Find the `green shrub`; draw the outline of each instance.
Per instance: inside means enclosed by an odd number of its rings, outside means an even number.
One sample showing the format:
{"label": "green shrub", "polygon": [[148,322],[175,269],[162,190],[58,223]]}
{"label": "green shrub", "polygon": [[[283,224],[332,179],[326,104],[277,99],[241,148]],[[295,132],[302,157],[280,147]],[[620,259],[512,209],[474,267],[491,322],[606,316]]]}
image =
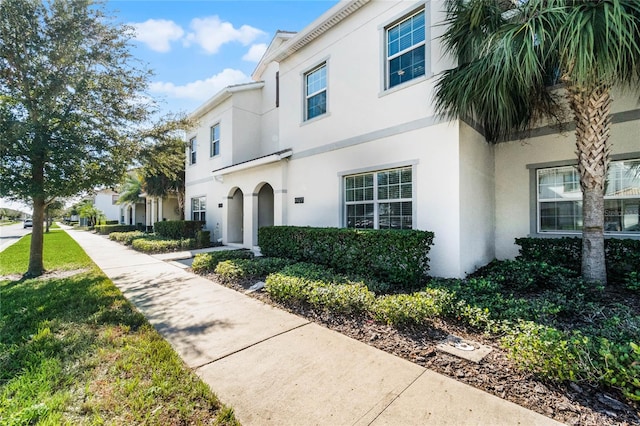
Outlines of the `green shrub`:
{"label": "green shrub", "polygon": [[161,221],[154,223],[154,232],[164,238],[177,240],[183,238],[196,238],[196,233],[203,228],[205,222],[201,221],[195,221],[177,220],[175,221]]}
{"label": "green shrub", "polygon": [[202,274],[214,272],[219,262],[234,259],[249,259],[253,258],[253,252],[246,250],[221,250],[213,252],[197,254],[194,259],[191,268],[195,273]]}
{"label": "green shrub", "polygon": [[275,300],[280,302],[289,303],[293,302],[296,303],[307,301],[309,296],[310,290],[313,285],[313,281],[300,277],[288,275],[281,272],[268,275],[265,281],[265,291]]}
{"label": "green shrub", "polygon": [[526,321],[520,321],[502,340],[502,344],[506,348],[511,359],[524,370],[533,372],[542,377],[561,381],[566,380],[577,381],[588,380],[590,371],[589,363],[593,361],[591,355],[593,349],[591,340],[577,331],[572,335],[554,328]]}
{"label": "green shrub", "polygon": [[382,296],[377,299],[373,308],[373,315],[379,321],[384,322],[390,325],[419,325],[428,323],[437,317],[449,314],[454,311],[454,295],[448,291],[427,288],[423,291],[410,294],[402,294]]}
{"label": "green shrub", "polygon": [[270,274],[280,271],[287,266],[291,265],[292,261],[288,259],[263,257],[259,257],[251,259],[234,259],[222,261],[218,263],[215,269],[215,273],[219,275],[222,279],[227,280],[245,278],[265,277]]}
{"label": "green shrub", "polygon": [[634,271],[634,272],[629,273],[626,279],[625,280],[625,288],[632,291],[640,291],[640,273]]}
{"label": "green shrub", "polygon": [[132,240],[132,248],[135,250],[150,254],[157,253],[162,253],[175,251],[190,250],[196,248],[197,244],[196,239],[185,239],[173,240],[153,238],[141,238]]}
{"label": "green shrub", "polygon": [[196,232],[196,237],[197,244],[199,248],[203,248],[211,246],[211,242],[210,240],[211,236],[210,231],[206,230],[200,230]]}
{"label": "green shrub", "polygon": [[265,291],[275,300],[288,303],[298,303],[305,302],[314,307],[336,313],[349,313],[364,312],[370,309],[375,300],[375,294],[368,290],[364,283],[347,281],[343,282],[335,282],[334,277],[327,281],[320,281],[289,274],[283,272],[270,274],[266,279]]}
{"label": "green shrub", "polygon": [[560,381],[565,380],[598,383],[619,389],[631,400],[640,401],[640,346],[634,342],[613,343],[604,338],[592,338],[578,331],[570,333],[531,322],[520,322],[517,327],[512,327],[502,341],[510,356],[523,370],[533,372],[544,378]]}
{"label": "green shrub", "polygon": [[362,282],[351,282],[340,284],[329,284],[317,282],[309,287],[307,300],[312,306],[336,313],[348,314],[368,311],[375,301],[375,296]]}
{"label": "green shrub", "polygon": [[[528,238],[518,238],[514,241],[521,247],[518,259],[529,261],[545,262],[549,264],[566,268],[579,273],[581,268],[581,238],[576,237],[572,238],[567,237],[559,238]],[[612,238],[606,238],[605,243],[605,257],[607,268],[608,279],[612,284],[622,284],[631,272],[640,273],[640,240]]]}
{"label": "green shrub", "polygon": [[114,224],[116,225],[97,225],[93,228],[96,233],[103,235],[107,235],[113,232],[127,232],[136,230],[136,226],[132,225],[120,225]]}
{"label": "green shrub", "polygon": [[411,286],[425,278],[428,268],[428,253],[433,240],[433,233],[425,231],[411,230],[364,230],[329,228],[315,228],[281,226],[277,227],[264,227],[259,229],[259,243],[263,254],[267,256],[288,258],[301,262],[310,262],[330,267],[339,272],[345,272],[363,276],[373,276],[396,286]]}
{"label": "green shrub", "polygon": [[113,232],[109,234],[109,239],[115,241],[119,242],[125,245],[131,245],[133,240],[140,238],[143,238],[146,234],[140,231],[130,231],[128,232]]}
{"label": "green shrub", "polygon": [[524,292],[535,291],[546,289],[555,288],[557,283],[562,281],[567,277],[576,277],[576,271],[559,266],[552,265],[545,262],[533,261],[517,260],[495,261],[475,272],[473,276],[483,277],[506,288]]}
{"label": "green shrub", "polygon": [[303,278],[314,281],[321,281],[332,282],[336,275],[332,269],[325,266],[312,263],[303,262],[299,262],[285,267],[281,272],[281,273],[285,275]]}
{"label": "green shrub", "polygon": [[629,342],[622,344],[614,344],[605,339],[601,339],[600,343],[599,354],[602,358],[602,362],[603,372],[601,382],[606,385],[618,388],[622,390],[626,397],[635,401],[640,401],[640,346],[634,342]]}

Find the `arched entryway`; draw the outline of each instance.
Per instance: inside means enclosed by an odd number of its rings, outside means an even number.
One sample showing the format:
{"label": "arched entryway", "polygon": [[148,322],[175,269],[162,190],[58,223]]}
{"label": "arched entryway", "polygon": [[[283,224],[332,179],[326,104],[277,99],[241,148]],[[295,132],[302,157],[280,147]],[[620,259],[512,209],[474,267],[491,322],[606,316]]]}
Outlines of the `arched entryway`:
{"label": "arched entryway", "polygon": [[244,194],[238,187],[230,194],[228,205],[228,217],[227,222],[228,226],[227,231],[227,241],[230,243],[243,243],[244,238],[243,237],[244,229],[243,225],[244,219]]}
{"label": "arched entryway", "polygon": [[274,226],[274,192],[272,187],[266,182],[260,189],[258,193],[258,229],[265,226]]}

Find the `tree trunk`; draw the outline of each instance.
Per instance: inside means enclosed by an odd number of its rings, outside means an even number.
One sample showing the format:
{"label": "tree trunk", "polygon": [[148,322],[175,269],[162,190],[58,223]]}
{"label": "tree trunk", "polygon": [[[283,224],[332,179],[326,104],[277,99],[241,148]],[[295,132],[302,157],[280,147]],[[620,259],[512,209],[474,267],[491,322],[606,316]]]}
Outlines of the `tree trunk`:
{"label": "tree trunk", "polygon": [[45,207],[45,219],[46,227],[45,232],[48,233],[50,232],[50,218],[48,205],[46,209]]}
{"label": "tree trunk", "polygon": [[605,284],[607,280],[605,260],[604,241],[604,197],[609,156],[609,149],[608,142],[611,124],[611,103],[610,88],[605,85],[589,89],[569,87],[570,104],[573,111],[576,128],[576,141],[578,160],[578,169],[583,197],[582,276],[585,280]]}
{"label": "tree trunk", "polygon": [[36,277],[42,275],[44,271],[43,260],[43,235],[44,225],[43,227],[44,217],[45,201],[44,196],[33,196],[33,216],[32,231],[30,249],[30,254],[28,270],[25,275],[27,277]]}

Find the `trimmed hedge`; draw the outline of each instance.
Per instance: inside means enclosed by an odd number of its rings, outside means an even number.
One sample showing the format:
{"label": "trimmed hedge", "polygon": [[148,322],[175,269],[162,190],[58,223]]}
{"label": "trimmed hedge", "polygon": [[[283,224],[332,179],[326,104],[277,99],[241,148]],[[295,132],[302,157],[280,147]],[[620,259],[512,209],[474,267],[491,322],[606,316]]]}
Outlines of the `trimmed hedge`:
{"label": "trimmed hedge", "polygon": [[289,259],[261,257],[250,259],[232,259],[219,262],[215,269],[215,273],[219,275],[221,279],[225,280],[242,279],[247,278],[264,277],[272,273],[278,272],[287,266],[291,265],[293,261]]}
{"label": "trimmed hedge", "polygon": [[189,239],[179,239],[175,240],[148,238],[133,239],[131,246],[135,250],[147,253],[161,253],[194,249],[198,247],[197,241],[193,238]]}
{"label": "trimmed hedge", "polygon": [[328,266],[338,271],[364,276],[374,276],[397,286],[411,286],[425,278],[429,268],[427,255],[433,242],[433,233],[428,231],[408,230],[358,230],[352,229],[280,226],[276,227],[263,227],[259,229],[259,243],[262,253],[269,257],[282,257],[304,262],[310,262]]}
{"label": "trimmed hedge", "polygon": [[115,241],[119,242],[125,245],[131,245],[134,239],[144,238],[146,234],[140,231],[132,231],[128,232],[113,232],[109,234],[109,239]]}
{"label": "trimmed hedge", "polygon": [[233,259],[250,259],[254,257],[253,253],[248,250],[222,250],[208,253],[203,253],[196,255],[191,267],[194,272],[200,274],[210,273],[215,271],[218,264],[220,262]]}
{"label": "trimmed hedge", "polygon": [[[517,258],[528,261],[543,262],[553,265],[563,267],[579,273],[581,268],[582,239],[578,237],[548,238],[534,238],[528,237],[515,239],[516,244],[520,246],[520,251]],[[609,238],[605,240],[605,257],[609,282],[620,284],[624,282],[630,273],[640,274],[640,240]]]}
{"label": "trimmed hedge", "polygon": [[154,232],[160,236],[166,238],[171,239],[192,238],[196,238],[197,234],[204,226],[205,222],[201,221],[194,221],[179,220],[175,221],[160,221],[154,223]]}
{"label": "trimmed hedge", "polygon": [[107,235],[113,232],[125,232],[134,231],[138,228],[134,225],[96,225],[94,228],[95,232],[102,235]]}

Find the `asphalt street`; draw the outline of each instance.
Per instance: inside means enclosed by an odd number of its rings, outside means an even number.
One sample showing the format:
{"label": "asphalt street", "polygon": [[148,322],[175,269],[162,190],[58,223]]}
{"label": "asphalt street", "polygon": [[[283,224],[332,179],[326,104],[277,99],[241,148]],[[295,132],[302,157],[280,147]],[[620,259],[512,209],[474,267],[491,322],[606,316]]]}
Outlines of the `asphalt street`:
{"label": "asphalt street", "polygon": [[25,235],[29,234],[31,232],[31,228],[23,228],[22,222],[16,224],[10,225],[0,226],[0,252],[2,251],[12,244],[16,242]]}

